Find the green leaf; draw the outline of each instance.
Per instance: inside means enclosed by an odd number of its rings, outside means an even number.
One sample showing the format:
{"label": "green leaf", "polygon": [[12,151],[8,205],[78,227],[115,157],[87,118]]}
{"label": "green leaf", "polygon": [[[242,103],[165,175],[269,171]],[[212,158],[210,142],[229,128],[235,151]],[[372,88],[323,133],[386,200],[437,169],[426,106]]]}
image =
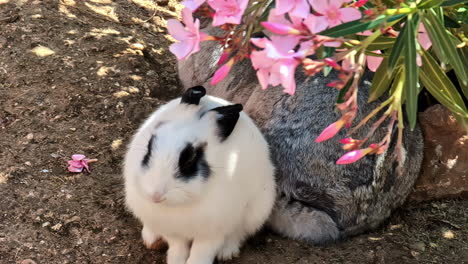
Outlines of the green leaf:
{"label": "green leaf", "polygon": [[418,9],[425,9],[432,8],[438,6],[439,6],[445,1],[443,0],[425,0],[427,1],[422,1],[417,5]]}
{"label": "green leaf", "polygon": [[456,88],[451,81],[440,67],[435,59],[427,52],[423,52],[422,56],[422,66],[420,70],[420,79],[425,88],[442,104],[452,111],[453,113],[458,115],[464,118],[468,118],[468,112],[463,100]]}
{"label": "green leaf", "polygon": [[468,2],[468,0],[449,0],[445,1],[442,5],[441,3],[441,6],[451,6],[461,4],[467,2]]}
{"label": "green leaf", "polygon": [[419,23],[419,17],[416,13],[415,15],[410,15],[409,14],[405,29],[403,34],[407,34],[404,39],[407,43],[404,43],[405,47],[404,57],[405,61],[405,79],[406,111],[409,121],[411,130],[413,130],[416,124],[417,116],[418,90],[418,68],[416,60],[417,55],[416,51],[417,47],[416,28]]}
{"label": "green leaf", "polygon": [[384,15],[379,16],[377,19],[371,21],[365,22],[361,22],[361,19],[356,20],[341,24],[337,26],[323,31],[317,34],[336,38],[365,31],[366,30],[375,28],[381,25],[384,21],[390,22],[394,22],[392,21],[398,20],[406,16],[406,14],[399,14],[401,15],[396,15],[389,17],[387,17]]}
{"label": "green leaf", "polygon": [[[430,28],[432,29],[428,31],[431,41],[436,40],[440,45],[439,47],[446,57],[448,62],[453,68],[456,74],[460,79],[460,80],[465,86],[468,82],[468,76],[465,67],[464,63],[461,59],[458,52],[454,42],[452,38],[453,35],[445,29],[445,27],[439,22],[433,9],[429,9],[425,14],[424,24],[426,29]],[[435,45],[437,43],[432,43]]]}
{"label": "green leaf", "polygon": [[388,64],[388,58],[385,58],[382,62],[374,75],[370,89],[370,92],[368,102],[371,102],[375,100],[381,96],[389,87],[394,75],[390,75],[387,70]]}
{"label": "green leaf", "polygon": [[347,84],[341,89],[338,95],[337,102],[335,103],[339,104],[344,103],[344,96],[345,96],[354,80],[354,77],[355,76],[351,77]]}
{"label": "green leaf", "polygon": [[[393,70],[396,64],[402,53],[405,44],[408,43],[407,39],[408,35],[406,31],[408,31],[408,21],[406,22],[395,42],[395,44],[392,49],[389,58],[388,67],[388,71],[390,74]],[[410,41],[414,41],[412,38]]]}
{"label": "green leaf", "polygon": [[[333,56],[335,52],[335,48],[333,47],[325,47],[323,53],[324,58],[332,57]],[[329,75],[333,68],[332,67],[327,65],[327,66],[324,67],[323,72],[323,73],[325,77]]]}
{"label": "green leaf", "polygon": [[377,50],[383,50],[392,47],[395,43],[396,38],[392,37],[386,37],[380,36],[369,45],[366,50],[370,51]]}

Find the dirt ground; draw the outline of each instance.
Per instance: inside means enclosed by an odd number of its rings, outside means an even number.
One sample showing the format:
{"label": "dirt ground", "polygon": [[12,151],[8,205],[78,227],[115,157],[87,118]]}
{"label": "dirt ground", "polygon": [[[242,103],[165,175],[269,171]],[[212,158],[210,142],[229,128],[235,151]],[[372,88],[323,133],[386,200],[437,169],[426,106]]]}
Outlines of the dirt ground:
{"label": "dirt ground", "polygon": [[[179,8],[176,0],[60,0],[0,0],[0,247],[0,263],[133,263],[164,263],[164,251],[146,249],[140,241],[140,225],[125,211],[122,202],[121,162],[128,139],[145,117],[156,107],[179,93],[174,56],[168,52],[169,41],[164,26],[167,19],[176,16]],[[399,210],[377,230],[325,248],[317,247],[283,238],[264,230],[246,243],[240,257],[227,263],[412,263],[468,263],[468,201],[448,200],[415,205],[407,205]],[[66,162],[73,153],[82,153],[99,160],[92,167],[90,174],[71,174],[66,169]]]}

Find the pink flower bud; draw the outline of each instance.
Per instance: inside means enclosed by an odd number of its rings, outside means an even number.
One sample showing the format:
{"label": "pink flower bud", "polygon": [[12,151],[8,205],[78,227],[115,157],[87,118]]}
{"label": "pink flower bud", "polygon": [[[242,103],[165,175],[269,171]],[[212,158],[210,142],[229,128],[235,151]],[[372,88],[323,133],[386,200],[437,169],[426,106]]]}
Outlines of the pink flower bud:
{"label": "pink flower bud", "polygon": [[234,63],[234,59],[232,59],[218,69],[215,73],[211,81],[211,85],[214,85],[221,81],[227,76],[231,69]]}
{"label": "pink flower bud", "polygon": [[354,163],[372,151],[372,148],[368,148],[351,151],[342,156],[336,163],[341,165]]}
{"label": "pink flower bud", "polygon": [[277,34],[284,35],[300,35],[301,33],[300,31],[290,26],[284,24],[272,22],[261,22],[261,25],[272,32]]}
{"label": "pink flower bud", "polygon": [[355,2],[353,6],[356,7],[360,7],[364,5],[369,1],[367,0],[357,0],[359,1]]}
{"label": "pink flower bud", "polygon": [[229,57],[229,53],[225,51],[224,51],[220,57],[218,63],[217,61],[217,65],[221,65],[221,64],[225,63],[225,62],[228,58]]}
{"label": "pink flower bud", "polygon": [[336,135],[343,126],[345,123],[346,122],[342,119],[339,119],[339,120],[333,123],[323,130],[320,135],[316,138],[315,142],[319,143],[321,142],[329,139]]}
{"label": "pink flower bud", "polygon": [[330,58],[325,58],[324,61],[326,63],[333,68],[338,70],[342,68],[341,67],[334,59]]}

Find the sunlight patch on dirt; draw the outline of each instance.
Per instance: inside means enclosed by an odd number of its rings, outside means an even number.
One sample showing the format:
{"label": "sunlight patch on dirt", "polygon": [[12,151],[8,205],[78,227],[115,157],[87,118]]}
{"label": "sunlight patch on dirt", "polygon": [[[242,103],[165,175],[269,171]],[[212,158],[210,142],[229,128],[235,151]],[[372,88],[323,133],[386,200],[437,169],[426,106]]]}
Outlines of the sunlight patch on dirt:
{"label": "sunlight patch on dirt", "polygon": [[119,35],[120,33],[120,32],[114,29],[110,28],[105,28],[101,29],[97,28],[93,28],[90,30],[92,31],[86,34],[94,37],[98,40],[102,38],[103,37],[111,35]]}
{"label": "sunlight patch on dirt", "polygon": [[115,71],[115,66],[110,67],[104,66],[102,66],[98,69],[97,74],[97,75],[102,77],[108,75],[109,72],[111,71]]}
{"label": "sunlight patch on dirt", "polygon": [[47,47],[41,46],[39,45],[31,50],[34,54],[40,57],[44,57],[49,56],[55,54],[55,51],[54,51]]}
{"label": "sunlight patch on dirt", "polygon": [[103,16],[107,17],[115,22],[119,22],[119,19],[115,11],[115,8],[111,6],[98,6],[87,3],[85,3],[85,7],[86,6],[91,10],[96,13]]}
{"label": "sunlight patch on dirt", "polygon": [[60,13],[61,12],[62,13],[69,18],[76,18],[76,14],[75,16],[65,5],[61,4],[60,3],[58,8]]}

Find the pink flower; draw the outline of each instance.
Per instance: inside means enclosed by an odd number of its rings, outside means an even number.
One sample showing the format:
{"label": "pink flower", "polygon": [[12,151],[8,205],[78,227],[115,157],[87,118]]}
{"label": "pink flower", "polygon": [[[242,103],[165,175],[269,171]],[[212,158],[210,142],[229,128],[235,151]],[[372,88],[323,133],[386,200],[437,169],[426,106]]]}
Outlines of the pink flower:
{"label": "pink flower", "polygon": [[200,50],[200,41],[207,39],[208,36],[204,33],[199,31],[200,22],[197,18],[194,22],[191,10],[188,8],[184,8],[182,11],[182,16],[185,27],[176,19],[172,19],[168,20],[167,25],[168,30],[171,36],[180,42],[172,44],[169,48],[172,53],[176,55],[179,60],[181,60]]}
{"label": "pink flower", "polygon": [[314,10],[322,15],[319,16],[310,14],[305,20],[304,23],[309,29],[313,33],[318,33],[330,27],[333,27],[343,23],[355,20],[360,19],[362,15],[357,9],[348,7],[349,8],[340,8],[344,3],[349,2],[346,0],[308,0]]}
{"label": "pink flower", "polygon": [[418,33],[418,41],[423,49],[425,50],[429,49],[432,45],[432,43],[426,30],[423,23],[420,23]]}
{"label": "pink flower", "polygon": [[242,16],[247,6],[249,0],[208,0],[208,5],[216,11],[213,18],[213,26],[219,26],[227,23],[232,24],[240,24],[241,20],[242,20]]}
{"label": "pink flower", "polygon": [[300,35],[305,29],[302,23],[303,22],[303,18],[298,17],[290,15],[289,16],[291,20],[290,22],[283,14],[276,14],[278,13],[277,9],[271,9],[268,18],[267,22],[261,22],[261,25],[274,33],[284,35]]}
{"label": "pink flower", "polygon": [[301,43],[298,50],[294,51],[299,41],[299,37],[289,36],[272,36],[271,41],[265,38],[259,39],[251,39],[252,43],[257,46],[264,49],[260,51],[252,51],[251,58],[253,66],[257,71],[257,76],[261,85],[262,89],[266,89],[269,84],[275,86],[281,84],[283,87],[285,92],[291,94],[291,95],[295,93],[296,85],[294,77],[296,67],[297,67],[306,56],[312,54],[311,49],[313,43],[309,41]]}
{"label": "pink flower", "polygon": [[[276,0],[276,8],[274,9],[275,14],[278,15],[282,15],[288,12],[290,16],[305,18],[310,14],[310,7],[307,2],[307,0]],[[272,8],[270,12],[274,11],[273,10]]]}
{"label": "pink flower", "polygon": [[187,1],[183,1],[182,4],[183,5],[191,10],[192,12],[196,10],[199,6],[203,4],[206,0],[185,0]]}
{"label": "pink flower", "polygon": [[[367,55],[366,58],[367,66],[371,72],[376,72],[384,58],[383,57],[375,56],[371,56]],[[375,50],[377,51],[371,51],[371,53],[381,54],[381,51],[379,50]]]}
{"label": "pink flower", "polygon": [[75,154],[71,156],[72,158],[72,160],[68,161],[69,166],[68,169],[71,172],[82,172],[84,169],[86,172],[90,172],[90,171],[88,163],[94,162],[98,160],[94,159],[86,159],[86,156],[81,154]]}
{"label": "pink flower", "polygon": [[346,123],[344,119],[342,118],[337,121],[331,124],[321,132],[321,134],[316,138],[315,142],[318,143],[322,142],[331,138],[335,136],[345,124]]}
{"label": "pink flower", "polygon": [[211,85],[214,85],[223,80],[227,75],[231,69],[235,61],[233,60],[235,59],[230,59],[226,64],[222,66],[215,72],[213,77],[211,81]]}
{"label": "pink flower", "polygon": [[349,164],[353,163],[362,158],[368,154],[372,152],[375,152],[378,148],[379,147],[375,144],[371,144],[368,148],[351,151],[342,156],[341,158],[337,160],[336,164],[344,165],[345,164]]}

